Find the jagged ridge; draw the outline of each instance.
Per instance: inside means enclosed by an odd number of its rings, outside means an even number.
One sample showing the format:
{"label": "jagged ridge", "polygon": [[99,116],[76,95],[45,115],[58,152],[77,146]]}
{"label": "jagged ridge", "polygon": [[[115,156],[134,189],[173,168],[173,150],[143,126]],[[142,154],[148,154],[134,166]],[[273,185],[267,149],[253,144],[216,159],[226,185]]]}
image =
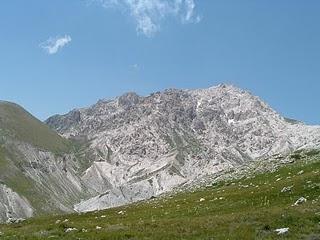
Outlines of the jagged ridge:
{"label": "jagged ridge", "polygon": [[113,100],[101,100],[96,104],[88,108],[76,109],[65,115],[57,115],[48,119],[46,123],[67,138],[85,139],[90,143],[90,149],[94,154],[94,163],[84,173],[81,178],[93,189],[101,194],[75,206],[77,211],[86,211],[121,205],[127,203],[144,199],[169,191],[178,186],[191,183],[197,179],[236,167],[249,161],[266,158],[277,153],[287,153],[300,148],[313,147],[319,144],[320,134],[320,128],[316,126],[307,126],[301,123],[289,122],[273,110],[261,100],[248,92],[229,85],[220,85],[209,89],[191,90],[181,90],[171,89],[160,92],[154,93],[146,97],[141,97],[134,93],[128,93]]}

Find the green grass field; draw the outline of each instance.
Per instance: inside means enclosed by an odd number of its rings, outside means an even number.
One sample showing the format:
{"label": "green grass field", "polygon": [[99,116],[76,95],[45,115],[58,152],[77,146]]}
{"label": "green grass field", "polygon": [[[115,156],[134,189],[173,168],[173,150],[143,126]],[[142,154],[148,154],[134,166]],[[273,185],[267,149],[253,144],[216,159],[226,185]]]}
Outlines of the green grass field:
{"label": "green grass field", "polygon": [[[64,215],[30,219],[20,224],[0,225],[1,239],[133,239],[202,239],[206,240],[217,239],[300,239],[313,240],[320,239],[320,156],[316,155],[285,166],[272,173],[264,173],[251,178],[244,178],[239,180],[219,183],[196,191],[180,193],[126,206],[93,213]],[[274,230],[278,228],[289,228],[288,234],[278,235]],[[305,197],[307,201],[297,206],[291,206],[301,197]],[[292,186],[291,191],[281,192],[282,188]]]}

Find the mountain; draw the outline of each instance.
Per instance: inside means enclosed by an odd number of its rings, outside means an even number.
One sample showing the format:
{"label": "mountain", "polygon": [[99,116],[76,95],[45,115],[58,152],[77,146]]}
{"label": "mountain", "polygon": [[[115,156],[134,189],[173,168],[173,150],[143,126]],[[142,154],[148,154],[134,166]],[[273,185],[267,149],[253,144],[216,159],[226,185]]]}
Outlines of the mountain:
{"label": "mountain", "polygon": [[253,161],[263,161],[271,156],[278,154],[287,154],[297,149],[318,147],[320,143],[320,126],[308,126],[296,121],[291,121],[281,116],[261,100],[250,93],[232,86],[222,84],[216,87],[196,90],[182,90],[170,89],[163,92],[157,92],[145,97],[140,96],[134,93],[127,93],[113,100],[101,100],[89,108],[75,109],[65,115],[57,115],[46,120],[46,124],[57,131],[61,136],[87,144],[87,149],[91,154],[90,166],[79,176],[91,192],[98,192],[96,196],[84,200],[75,205],[75,211],[89,211],[117,206],[153,197],[180,187],[191,185],[215,174],[222,174]]}
{"label": "mountain", "polygon": [[83,212],[113,207],[155,197],[168,192],[205,184],[215,178],[236,174],[238,169],[253,163],[268,163],[266,168],[271,169],[273,164],[266,161],[271,157],[284,161],[279,155],[283,156],[300,149],[320,147],[320,126],[308,126],[298,121],[282,117],[261,100],[248,92],[229,85],[220,85],[209,89],[189,90],[170,89],[143,97],[133,93],[127,93],[112,100],[101,100],[89,108],[76,109],[64,115],[55,115],[43,123],[15,103],[0,101],[0,221],[14,221],[19,218],[76,211]]}
{"label": "mountain", "polygon": [[0,104],[0,211],[0,221],[4,221],[30,217],[34,215],[38,215],[50,213],[67,212],[73,211],[73,205],[79,201],[79,199],[91,196],[86,189],[78,176],[84,164],[82,159],[80,150],[76,151],[76,147],[74,143],[60,136],[46,125],[32,116],[21,107],[13,103],[1,101]]}

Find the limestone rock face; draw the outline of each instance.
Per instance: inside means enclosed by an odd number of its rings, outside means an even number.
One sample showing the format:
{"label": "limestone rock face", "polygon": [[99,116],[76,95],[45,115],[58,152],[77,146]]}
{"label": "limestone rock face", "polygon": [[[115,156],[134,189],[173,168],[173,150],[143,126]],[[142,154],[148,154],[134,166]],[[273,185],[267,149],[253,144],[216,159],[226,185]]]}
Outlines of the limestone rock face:
{"label": "limestone rock face", "polygon": [[0,219],[5,219],[7,220],[11,219],[28,218],[32,216],[33,215],[33,211],[32,207],[28,201],[28,200],[22,197],[11,189],[5,185],[1,184],[0,185]]}
{"label": "limestone rock face", "polygon": [[113,100],[101,100],[91,107],[74,110],[65,115],[55,115],[45,122],[66,138],[85,139],[88,143],[92,158],[91,164],[80,177],[82,182],[88,187],[89,191],[99,193],[98,195],[78,203],[74,208],[79,211],[86,211],[111,207],[149,198],[168,191],[184,184],[189,184],[196,180],[206,176],[221,172],[253,160],[262,160],[276,154],[284,154],[300,148],[317,147],[320,143],[320,126],[308,126],[296,121],[289,121],[277,113],[257,97],[248,92],[229,85],[221,85],[207,89],[189,90],[181,90],[171,89],[155,93],[145,97],[141,97],[134,93],[128,93]]}
{"label": "limestone rock face", "polygon": [[85,185],[77,171],[79,167],[79,163],[74,154],[61,153],[59,157],[52,152],[37,148],[29,144],[17,141],[7,141],[4,146],[9,154],[6,157],[5,172],[0,171],[0,222],[17,219],[28,218],[34,215],[54,213],[73,212],[73,205],[77,203],[82,198],[86,198],[99,193],[93,190],[89,191],[87,185]]}

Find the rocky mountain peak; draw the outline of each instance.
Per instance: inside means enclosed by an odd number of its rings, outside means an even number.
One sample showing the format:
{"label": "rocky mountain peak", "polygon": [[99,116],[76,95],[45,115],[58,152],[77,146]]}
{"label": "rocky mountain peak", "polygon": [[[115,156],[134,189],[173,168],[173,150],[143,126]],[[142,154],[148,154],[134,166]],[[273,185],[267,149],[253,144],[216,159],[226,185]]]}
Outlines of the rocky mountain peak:
{"label": "rocky mountain peak", "polygon": [[230,85],[221,84],[207,89],[186,90],[168,89],[162,92],[157,92],[145,97],[140,96],[135,93],[127,93],[113,100],[99,102],[91,107],[82,109],[79,114],[75,110],[65,115],[52,117],[45,122],[65,137],[85,136],[89,140],[90,150],[95,160],[93,165],[84,173],[83,178],[95,191],[105,194],[103,198],[94,198],[76,206],[79,211],[96,209],[97,205],[106,207],[143,199],[168,191],[177,186],[242,164],[246,162],[269,157],[274,154],[286,153],[298,148],[319,145],[320,133],[320,127],[290,123],[286,120],[260,99],[249,92]]}
{"label": "rocky mountain peak", "polygon": [[119,106],[122,107],[127,108],[132,106],[138,104],[141,98],[139,95],[134,92],[129,92],[124,94],[117,99],[118,103]]}
{"label": "rocky mountain peak", "polygon": [[[221,85],[210,88],[190,90],[170,89],[143,97],[131,92],[110,100],[100,100],[90,107],[75,109],[64,115],[56,115],[48,119],[45,125],[17,105],[0,101],[0,156],[6,156],[0,159],[5,167],[0,169],[1,176],[0,193],[6,200],[0,202],[0,221],[9,217],[8,211],[14,212],[13,217],[28,217],[38,211],[50,212],[54,209],[61,211],[71,211],[73,207],[77,211],[87,211],[117,206],[149,198],[186,185],[193,185],[215,176],[225,173],[254,161],[261,161],[275,154],[286,154],[298,149],[320,146],[320,127],[307,125],[281,116],[259,98],[246,91],[230,85]],[[11,184],[15,177],[23,179],[26,183],[21,195],[21,188]],[[33,192],[43,201],[33,201]]]}

